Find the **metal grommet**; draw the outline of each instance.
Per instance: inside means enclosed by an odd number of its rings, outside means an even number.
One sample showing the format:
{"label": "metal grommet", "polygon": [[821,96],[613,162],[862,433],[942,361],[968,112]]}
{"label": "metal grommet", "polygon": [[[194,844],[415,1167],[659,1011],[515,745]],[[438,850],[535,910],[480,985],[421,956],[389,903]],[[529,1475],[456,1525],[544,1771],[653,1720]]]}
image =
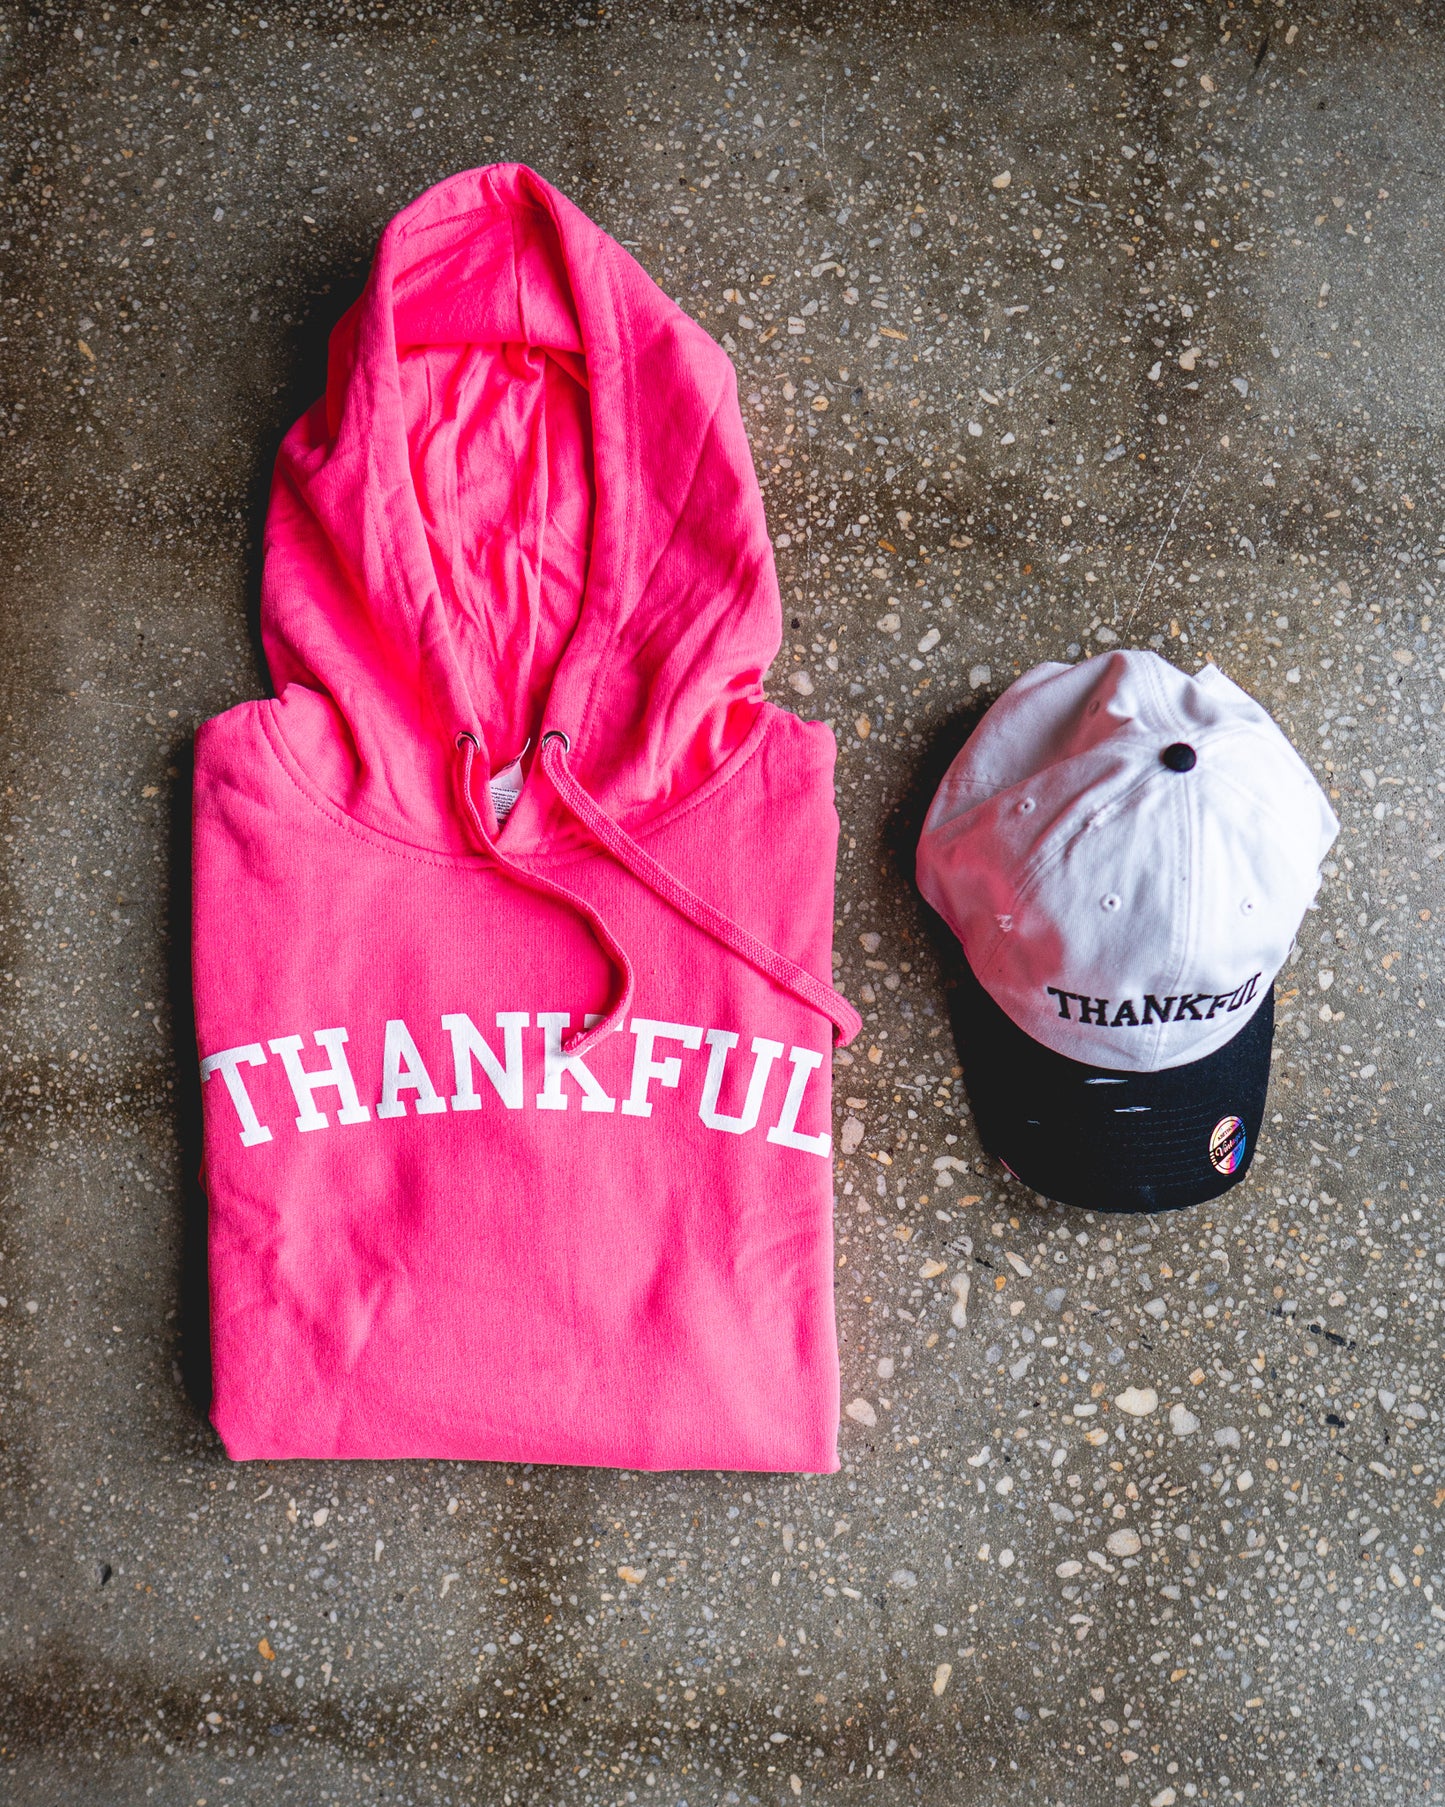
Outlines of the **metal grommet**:
{"label": "metal grommet", "polygon": [[570,752],[570,739],[564,731],[557,729],[550,729],[542,736],[543,744],[552,739],[561,739],[564,750]]}
{"label": "metal grommet", "polygon": [[475,735],[469,731],[463,730],[458,733],[455,743],[458,750],[469,744],[475,751],[479,749],[479,743]]}

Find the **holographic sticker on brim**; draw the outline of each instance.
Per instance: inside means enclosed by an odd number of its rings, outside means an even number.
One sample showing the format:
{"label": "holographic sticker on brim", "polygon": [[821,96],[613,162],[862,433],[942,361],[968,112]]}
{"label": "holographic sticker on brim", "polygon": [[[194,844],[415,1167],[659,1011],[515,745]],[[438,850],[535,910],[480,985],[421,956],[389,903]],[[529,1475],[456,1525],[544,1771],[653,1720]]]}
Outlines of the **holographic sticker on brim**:
{"label": "holographic sticker on brim", "polygon": [[1219,1173],[1226,1175],[1236,1172],[1243,1163],[1247,1141],[1245,1125],[1239,1117],[1230,1115],[1220,1120],[1211,1133],[1209,1141],[1209,1156],[1212,1164]]}

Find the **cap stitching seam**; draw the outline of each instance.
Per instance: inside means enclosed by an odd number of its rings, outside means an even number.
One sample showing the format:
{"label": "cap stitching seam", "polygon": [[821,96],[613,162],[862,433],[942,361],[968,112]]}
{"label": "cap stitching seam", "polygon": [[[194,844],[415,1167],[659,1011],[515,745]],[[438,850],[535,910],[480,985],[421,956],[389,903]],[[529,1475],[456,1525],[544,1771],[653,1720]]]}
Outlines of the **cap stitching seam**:
{"label": "cap stitching seam", "polygon": [[[1013,900],[1016,910],[1024,903],[1044,877],[1062,860],[1077,841],[1092,831],[1096,824],[1125,806],[1153,777],[1152,772],[1145,772],[1124,792],[1087,817],[1084,823],[1061,840],[1059,844],[1050,850],[1046,846],[1025,869],[1014,889]],[[1000,930],[989,944],[984,959],[989,960],[1008,931]]]}
{"label": "cap stitching seam", "polygon": [[[1185,845],[1180,850],[1186,881],[1182,924],[1175,941],[1173,991],[1178,993],[1182,987],[1194,933],[1193,887],[1189,880],[1192,869],[1194,793],[1190,790],[1183,799],[1183,823],[1178,832]],[[1165,731],[1172,733],[1177,725],[1177,716],[1163,687],[1158,666],[1152,662],[1145,667],[1146,681],[1153,692],[1162,727],[1167,724]],[[1151,1069],[1155,1068],[1163,1048],[1165,1024],[1160,1023],[1154,1027],[1151,1052]],[[1156,767],[1151,775],[1158,775]]]}

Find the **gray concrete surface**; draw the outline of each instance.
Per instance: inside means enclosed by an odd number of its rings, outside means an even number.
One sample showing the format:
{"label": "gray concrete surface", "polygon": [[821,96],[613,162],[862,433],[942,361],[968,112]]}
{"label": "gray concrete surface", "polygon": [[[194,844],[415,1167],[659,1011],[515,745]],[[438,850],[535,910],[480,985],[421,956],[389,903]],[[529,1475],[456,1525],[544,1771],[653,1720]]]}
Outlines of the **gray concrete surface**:
{"label": "gray concrete surface", "polygon": [[[452,1802],[1400,1803],[1441,1800],[1442,1432],[1441,966],[1445,504],[1439,476],[1441,22],[1425,8],[871,5],[172,5],[4,6],[0,310],[4,787],[0,1476],[0,1798],[23,1803]],[[845,1469],[827,1480],[399,1465],[230,1467],[206,1425],[193,1079],[183,987],[185,772],[195,723],[265,686],[254,635],[258,530],[278,436],[320,386],[324,340],[389,212],[448,171],[504,156],[535,164],[609,228],[735,355],[790,610],[775,694],[837,727],[840,746],[842,980],[869,1020],[836,1088]],[[1214,1207],[1159,1220],[1096,1221],[1029,1196],[978,1155],[949,1040],[945,967],[908,879],[920,800],[984,703],[1028,664],[1130,642],[1219,663],[1276,713],[1336,799],[1344,834],[1285,976],[1268,1140],[1247,1184]],[[973,1279],[966,1326],[950,1322],[957,1274]]]}

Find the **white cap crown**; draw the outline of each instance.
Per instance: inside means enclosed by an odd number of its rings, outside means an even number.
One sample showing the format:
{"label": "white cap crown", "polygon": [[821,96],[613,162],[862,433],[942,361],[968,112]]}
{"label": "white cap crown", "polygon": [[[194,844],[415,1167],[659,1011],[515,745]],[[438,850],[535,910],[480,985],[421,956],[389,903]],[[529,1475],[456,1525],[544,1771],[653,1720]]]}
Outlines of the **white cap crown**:
{"label": "white cap crown", "polygon": [[1192,678],[1148,651],[1118,651],[1074,665],[1042,664],[1024,675],[992,706],[945,776],[929,811],[917,855],[921,892],[958,935],[973,973],[999,1006],[1026,1034],[1064,1056],[1101,1067],[1144,1073],[1202,1059],[1236,1035],[1266,995],[1319,884],[1321,863],[1339,826],[1316,780],[1266,711],[1211,664]]}

